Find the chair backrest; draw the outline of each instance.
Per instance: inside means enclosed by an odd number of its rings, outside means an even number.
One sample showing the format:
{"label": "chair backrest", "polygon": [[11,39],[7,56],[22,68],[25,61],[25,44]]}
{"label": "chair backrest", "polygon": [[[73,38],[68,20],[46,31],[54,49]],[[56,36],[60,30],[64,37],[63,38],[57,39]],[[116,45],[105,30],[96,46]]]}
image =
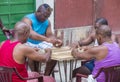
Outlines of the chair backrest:
{"label": "chair backrest", "polygon": [[22,80],[29,80],[38,79],[38,82],[43,82],[43,76],[39,75],[41,74],[36,73],[35,72],[33,77],[22,77],[19,73],[16,68],[12,67],[2,66],[0,66],[0,82],[12,82],[12,73],[15,73],[18,77],[19,78]]}
{"label": "chair backrest", "polygon": [[98,77],[101,72],[104,72],[105,76],[105,82],[120,82],[120,65],[116,65],[118,66],[105,67],[107,68],[101,68],[99,72],[98,73],[94,78]]}
{"label": "chair backrest", "polygon": [[12,82],[12,78],[13,68],[4,67],[0,66],[0,82]]}
{"label": "chair backrest", "polygon": [[14,33],[14,30],[12,29],[5,29],[1,19],[0,20],[0,28],[5,36],[6,36],[7,39],[10,39],[11,35],[13,38]]}

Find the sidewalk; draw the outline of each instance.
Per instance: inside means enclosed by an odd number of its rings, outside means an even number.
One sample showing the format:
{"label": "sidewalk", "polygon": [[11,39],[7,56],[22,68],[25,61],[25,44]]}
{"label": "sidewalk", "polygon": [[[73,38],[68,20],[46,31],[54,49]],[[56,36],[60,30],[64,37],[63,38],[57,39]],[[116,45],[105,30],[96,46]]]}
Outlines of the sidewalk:
{"label": "sidewalk", "polygon": [[[60,68],[62,77],[61,76],[62,80],[63,81],[61,81],[60,76],[60,72],[58,67],[58,63],[55,68],[56,69],[59,71],[54,73],[55,74],[55,78],[56,82],[64,82],[66,81],[65,77],[64,66],[63,62],[61,60],[60,64]],[[67,71],[66,69],[67,72],[67,82],[76,82],[75,78],[73,79],[72,80],[72,81],[69,80],[70,78],[69,74],[70,76],[70,62],[67,62]],[[81,65],[81,61],[77,60],[76,68],[80,66]],[[75,62],[73,65],[74,68],[75,64]]]}

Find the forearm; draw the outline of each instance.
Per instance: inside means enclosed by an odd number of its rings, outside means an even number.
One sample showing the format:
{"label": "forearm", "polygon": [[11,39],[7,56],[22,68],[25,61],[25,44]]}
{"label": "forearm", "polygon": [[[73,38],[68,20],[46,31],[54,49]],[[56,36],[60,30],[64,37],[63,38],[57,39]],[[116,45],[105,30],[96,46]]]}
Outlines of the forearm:
{"label": "forearm", "polygon": [[92,43],[94,41],[91,39],[87,40],[86,38],[86,40],[78,41],[79,46],[86,46]]}
{"label": "forearm", "polygon": [[47,62],[50,58],[51,54],[52,53],[48,52],[43,54],[38,54],[34,56],[32,56],[29,58],[35,61],[42,62]]}
{"label": "forearm", "polygon": [[47,37],[43,35],[37,34],[38,33],[34,34],[31,34],[29,38],[30,38],[34,40],[43,41],[47,41],[48,43],[48,37]]}
{"label": "forearm", "polygon": [[81,47],[80,51],[79,48],[74,49],[76,48],[74,48],[72,51],[73,58],[74,57],[78,59],[82,59],[89,60],[92,58],[89,54],[88,56],[87,50],[90,48],[93,48],[91,47],[83,46],[85,47]]}

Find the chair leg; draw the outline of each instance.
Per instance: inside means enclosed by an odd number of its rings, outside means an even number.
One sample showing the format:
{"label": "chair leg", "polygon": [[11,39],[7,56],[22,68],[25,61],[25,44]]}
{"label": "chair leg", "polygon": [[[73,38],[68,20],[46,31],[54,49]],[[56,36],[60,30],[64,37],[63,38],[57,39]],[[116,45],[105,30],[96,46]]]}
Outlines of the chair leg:
{"label": "chair leg", "polygon": [[39,72],[39,62],[34,61],[34,71]]}
{"label": "chair leg", "polygon": [[38,78],[38,82],[43,82],[43,77],[39,77],[41,78]]}
{"label": "chair leg", "polygon": [[55,78],[55,75],[53,70],[52,75],[52,77]]}

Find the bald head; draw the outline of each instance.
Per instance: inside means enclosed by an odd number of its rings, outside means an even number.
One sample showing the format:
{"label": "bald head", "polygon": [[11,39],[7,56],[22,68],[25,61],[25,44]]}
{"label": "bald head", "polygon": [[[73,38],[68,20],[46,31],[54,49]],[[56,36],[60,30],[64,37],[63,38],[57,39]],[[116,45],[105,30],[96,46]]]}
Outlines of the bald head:
{"label": "bald head", "polygon": [[14,27],[14,30],[18,33],[23,33],[31,31],[30,30],[30,26],[24,22],[19,21],[21,22],[17,22]]}
{"label": "bald head", "polygon": [[107,25],[102,25],[97,29],[96,30],[96,34],[98,35],[99,33],[102,37],[106,38],[107,37],[111,38],[111,33],[112,35],[111,30],[111,28]]}
{"label": "bald head", "polygon": [[24,22],[20,22],[22,21],[18,22],[17,22],[14,27],[14,38],[19,40],[19,41],[23,43],[26,42],[27,38],[29,37],[30,31],[30,26]]}

